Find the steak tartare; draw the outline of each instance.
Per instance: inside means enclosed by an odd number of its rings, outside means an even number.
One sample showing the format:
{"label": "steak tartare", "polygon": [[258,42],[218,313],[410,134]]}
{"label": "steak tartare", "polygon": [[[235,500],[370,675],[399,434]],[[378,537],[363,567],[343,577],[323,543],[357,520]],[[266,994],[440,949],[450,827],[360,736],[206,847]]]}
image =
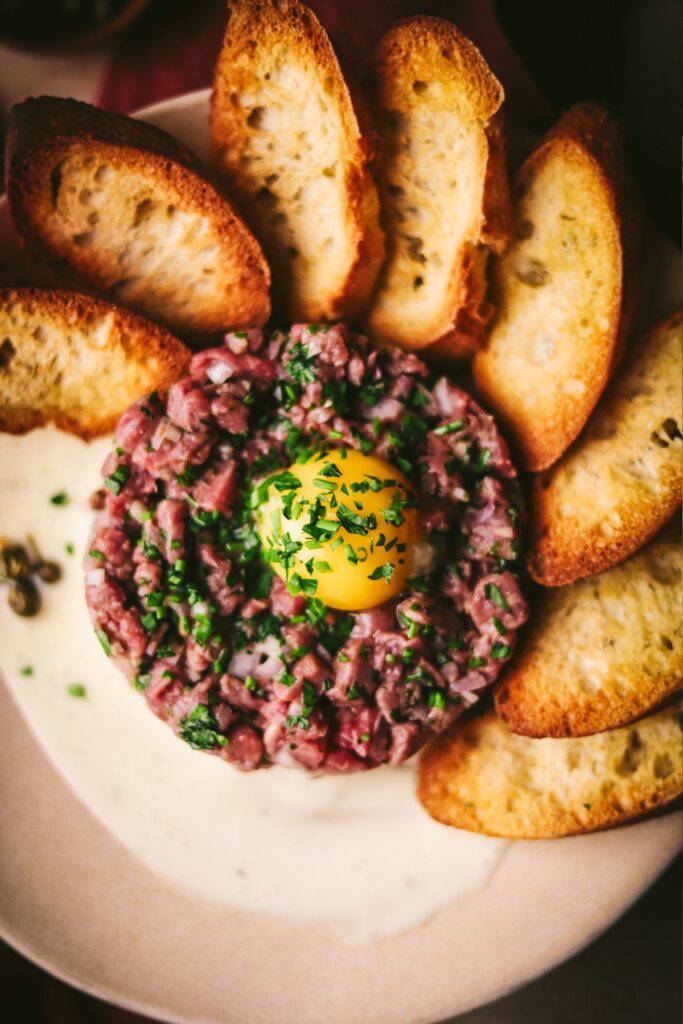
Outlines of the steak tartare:
{"label": "steak tartare", "polygon": [[[513,652],[516,632],[528,615],[519,583],[519,491],[508,449],[494,422],[469,395],[434,373],[414,354],[371,348],[364,338],[338,326],[297,325],[288,334],[254,331],[226,335],[224,345],[194,355],[188,375],[163,395],[154,393],[138,401],[122,416],[116,431],[116,447],[103,466],[104,487],[93,498],[98,511],[86,564],[86,597],[96,632],[104,648],[146,698],[152,710],[194,748],[210,751],[245,770],[283,762],[322,772],[344,772],[403,762],[494,680]],[[352,450],[390,462],[411,485],[423,533],[411,552],[411,575],[400,595],[362,612],[336,611],[316,597],[314,579],[285,583],[264,559],[254,513],[263,496],[263,482],[290,476],[286,468],[326,452]]]}

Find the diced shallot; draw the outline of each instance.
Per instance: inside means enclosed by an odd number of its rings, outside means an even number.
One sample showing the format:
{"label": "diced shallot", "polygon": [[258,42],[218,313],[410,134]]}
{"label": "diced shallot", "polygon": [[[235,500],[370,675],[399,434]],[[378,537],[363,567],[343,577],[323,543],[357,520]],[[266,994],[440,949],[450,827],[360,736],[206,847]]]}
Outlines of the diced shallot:
{"label": "diced shallot", "polygon": [[207,377],[215,384],[222,384],[233,374],[233,368],[224,362],[216,361],[209,366],[206,371]]}
{"label": "diced shallot", "polygon": [[403,404],[394,398],[387,397],[382,399],[374,405],[366,408],[364,412],[365,418],[372,420],[377,419],[383,421],[395,420],[403,413],[404,409]]}

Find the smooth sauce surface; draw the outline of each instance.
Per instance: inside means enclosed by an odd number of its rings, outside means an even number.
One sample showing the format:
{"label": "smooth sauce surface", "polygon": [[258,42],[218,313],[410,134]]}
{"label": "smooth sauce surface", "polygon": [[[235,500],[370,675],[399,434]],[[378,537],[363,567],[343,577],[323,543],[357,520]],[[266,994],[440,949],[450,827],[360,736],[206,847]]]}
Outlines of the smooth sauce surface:
{"label": "smooth sauce surface", "polygon": [[[87,498],[98,483],[100,464],[111,446],[108,440],[89,445],[51,429],[16,438],[0,434],[0,537],[22,542],[32,533],[44,557],[59,560],[65,572],[61,583],[42,587],[43,609],[35,619],[21,619],[7,609],[5,586],[0,585],[0,668],[18,704],[51,759],[75,791],[118,840],[167,881],[241,909],[284,915],[295,923],[315,922],[331,926],[351,941],[363,941],[416,926],[450,902],[484,885],[508,845],[504,842],[450,829],[431,821],[414,796],[414,768],[382,768],[358,775],[312,778],[296,770],[278,767],[243,775],[219,759],[190,749],[150,712],[145,703],[107,659],[92,631],[84,599],[82,561],[92,517]],[[55,507],[49,497],[66,491],[69,503]],[[85,697],[71,696],[69,686],[85,686]]]}

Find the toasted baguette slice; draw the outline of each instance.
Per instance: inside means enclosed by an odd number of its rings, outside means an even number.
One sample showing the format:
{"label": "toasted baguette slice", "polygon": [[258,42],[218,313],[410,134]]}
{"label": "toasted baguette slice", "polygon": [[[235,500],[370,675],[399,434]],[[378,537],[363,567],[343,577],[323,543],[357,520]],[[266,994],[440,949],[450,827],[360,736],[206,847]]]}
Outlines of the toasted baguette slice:
{"label": "toasted baguette slice", "polygon": [[87,440],[111,431],[124,410],[142,395],[155,389],[164,390],[182,375],[190,354],[183,344],[160,327],[131,312],[90,297],[64,291],[25,288],[0,290],[0,429],[18,434],[52,423]]}
{"label": "toasted baguette slice", "polygon": [[193,155],[167,134],[147,124],[73,101],[43,97],[26,101],[14,108],[9,125],[7,160],[7,189],[14,221],[33,259],[46,261],[72,281],[105,290],[116,300],[168,325],[179,333],[196,334],[263,324],[269,317],[269,271],[259,246],[231,205],[199,172]]}
{"label": "toasted baguette slice", "polygon": [[516,735],[492,711],[447,730],[426,751],[419,768],[418,797],[430,815],[443,824],[496,836],[527,839],[551,838],[606,829],[632,821],[677,801],[683,790],[683,761],[681,757],[681,716],[679,707],[667,707],[631,726],[575,739],[532,739]]}
{"label": "toasted baguette slice", "polygon": [[546,586],[558,586],[589,575],[600,573],[629,557],[660,529],[681,504],[683,429],[682,366],[683,316],[681,311],[654,329],[635,347],[591,419],[584,435],[557,465],[536,480],[533,495],[533,535],[529,566],[534,579]]}
{"label": "toasted baguette slice", "polygon": [[212,149],[218,173],[237,198],[251,227],[261,242],[273,269],[274,300],[280,313],[290,320],[326,320],[355,317],[367,304],[384,256],[384,239],[379,223],[379,204],[376,188],[367,168],[372,149],[361,134],[348,89],[328,37],[312,12],[297,0],[229,0],[229,21],[215,72],[211,112]]}
{"label": "toasted baguette slice", "polygon": [[375,59],[376,99],[384,152],[380,163],[380,189],[388,252],[368,322],[376,339],[412,350],[437,345],[431,354],[459,357],[468,353],[479,343],[492,311],[487,301],[486,266],[489,250],[500,252],[510,238],[509,197],[498,113],[505,94],[478,49],[449,22],[429,17],[415,17],[396,23],[380,41]]}
{"label": "toasted baguette slice", "polygon": [[514,732],[533,737],[583,736],[633,722],[675,695],[683,686],[683,645],[681,613],[681,550],[679,530],[666,530],[632,559],[598,576],[541,594],[531,626],[518,657],[495,693],[497,713]]}
{"label": "toasted baguette slice", "polygon": [[592,104],[571,108],[521,168],[516,185],[515,240],[495,269],[497,312],[487,344],[474,360],[474,377],[481,394],[506,425],[528,468],[536,472],[553,464],[579,433],[608,381],[617,357],[625,321],[621,311],[632,290],[623,288],[625,253],[631,232],[624,174],[615,125],[604,110]]}

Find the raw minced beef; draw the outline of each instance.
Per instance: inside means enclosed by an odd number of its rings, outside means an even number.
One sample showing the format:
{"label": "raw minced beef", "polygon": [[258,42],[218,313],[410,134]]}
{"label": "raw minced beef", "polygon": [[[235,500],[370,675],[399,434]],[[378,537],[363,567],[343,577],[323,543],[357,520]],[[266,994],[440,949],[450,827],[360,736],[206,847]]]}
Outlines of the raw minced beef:
{"label": "raw minced beef", "polygon": [[[527,607],[518,582],[519,501],[515,470],[494,422],[465,392],[430,372],[416,355],[375,348],[341,326],[298,325],[288,334],[227,334],[224,345],[195,354],[188,375],[162,396],[152,393],[123,414],[116,431],[116,450],[107,458],[87,567],[86,593],[92,619],[102,644],[145,696],[151,708],[194,748],[209,750],[247,771],[278,761],[324,772],[349,772],[405,760],[496,678],[513,651],[516,632],[526,619]],[[311,593],[291,593],[262,561],[252,510],[257,483],[312,451],[347,447],[388,460],[408,477],[417,496],[425,537],[417,553],[422,571],[396,600],[357,614],[330,610]]]}

